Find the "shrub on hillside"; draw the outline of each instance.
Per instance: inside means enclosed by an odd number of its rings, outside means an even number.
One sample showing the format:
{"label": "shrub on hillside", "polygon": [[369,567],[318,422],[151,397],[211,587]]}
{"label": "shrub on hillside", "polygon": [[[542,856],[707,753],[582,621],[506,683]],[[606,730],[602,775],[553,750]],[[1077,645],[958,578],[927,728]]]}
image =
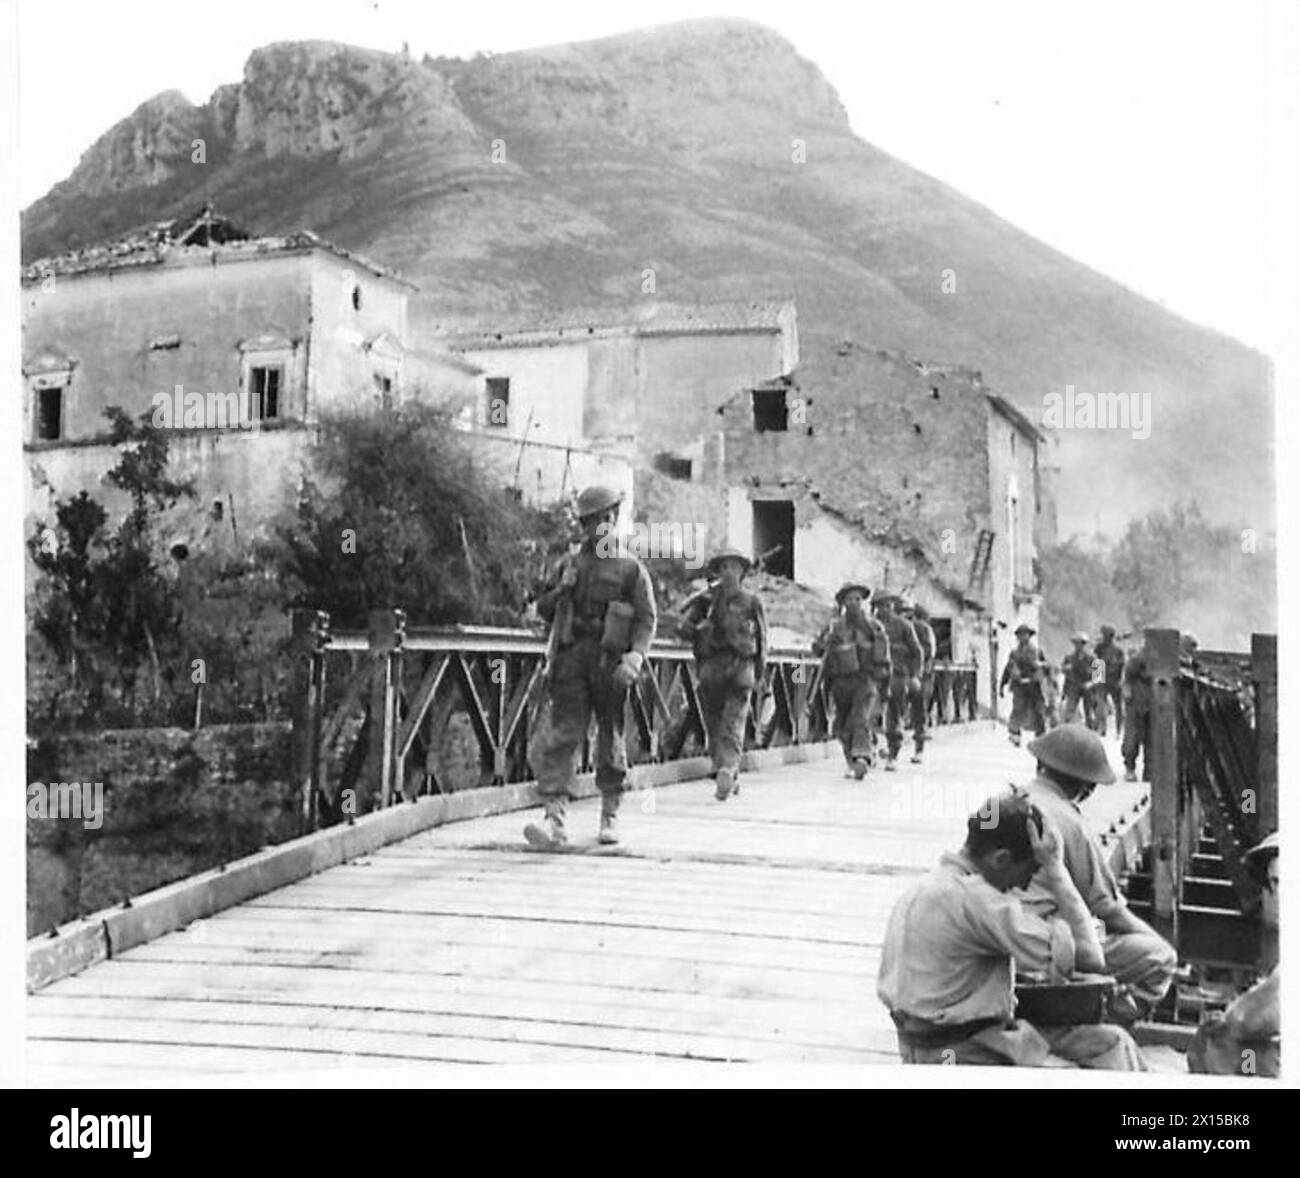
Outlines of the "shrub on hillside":
{"label": "shrub on hillside", "polygon": [[277,527],[282,566],[294,605],[327,610],[336,626],[363,626],[370,609],[404,608],[409,624],[475,623],[517,625],[549,554],[562,545],[568,528],[562,510],[539,511],[526,507],[477,463],[443,410],[425,405],[409,405],[392,412],[339,415],[324,420],[295,511]]}

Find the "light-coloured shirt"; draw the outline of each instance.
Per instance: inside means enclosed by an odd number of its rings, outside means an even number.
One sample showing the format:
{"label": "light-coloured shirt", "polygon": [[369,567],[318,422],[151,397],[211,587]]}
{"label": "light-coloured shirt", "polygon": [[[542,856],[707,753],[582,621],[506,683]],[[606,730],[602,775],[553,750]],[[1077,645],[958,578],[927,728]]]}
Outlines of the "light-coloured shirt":
{"label": "light-coloured shirt", "polygon": [[1075,941],[1067,924],[1059,918],[1040,916],[1029,909],[1015,893],[1001,893],[986,881],[963,853],[945,853],[934,870],[910,886],[894,905],[885,934],[877,992],[886,1008],[937,1024],[953,1025],[985,1018],[1013,1017],[1015,970],[1069,974],[1075,963]]}
{"label": "light-coloured shirt", "polygon": [[[1068,797],[1056,783],[1038,775],[1026,788],[1030,800],[1041,809],[1047,820],[1059,832],[1064,864],[1086,906],[1093,916],[1104,921],[1126,907],[1126,902],[1097,838],[1078,804]],[[1025,901],[1037,912],[1044,914],[1056,911],[1055,897],[1034,877],[1024,894]]]}

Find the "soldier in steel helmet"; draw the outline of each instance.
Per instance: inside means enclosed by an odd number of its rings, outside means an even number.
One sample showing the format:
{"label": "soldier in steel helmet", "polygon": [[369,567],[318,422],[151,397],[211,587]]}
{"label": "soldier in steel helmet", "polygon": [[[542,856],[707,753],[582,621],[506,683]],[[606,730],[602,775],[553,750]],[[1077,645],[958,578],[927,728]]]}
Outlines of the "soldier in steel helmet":
{"label": "soldier in steel helmet", "polygon": [[822,673],[831,693],[835,712],[835,736],[841,743],[849,773],[859,781],[865,776],[874,759],[874,730],[882,689],[887,687],[891,671],[890,639],[881,623],[869,615],[863,606],[871,597],[870,587],[857,583],[847,583],[836,593],[836,602],[840,610],[813,644],[813,653],[822,659]]}
{"label": "soldier in steel helmet", "polygon": [[755,687],[761,688],[766,658],[766,620],[762,599],[742,586],[742,578],[752,570],[753,562],[736,548],[725,548],[709,561],[708,571],[717,581],[706,591],[692,598],[683,615],[682,637],[692,642],[696,662],[700,697],[714,773],[716,798],[721,801],[739,790],[738,779],[747,715]]}
{"label": "soldier in steel helmet", "polygon": [[544,809],[544,821],[525,827],[525,838],[538,849],[555,850],[566,845],[565,814],[575,772],[575,754],[587,733],[593,713],[596,721],[595,779],[601,796],[600,843],[618,842],[616,818],[628,770],[623,723],[627,693],[641,671],[656,628],[656,609],[651,579],[644,565],[635,557],[620,554],[615,531],[622,497],[610,488],[594,485],[579,494],[576,511],[584,536],[579,553],[564,561],[554,582],[536,599],[540,615],[551,624],[547,673],[548,705],[529,747],[529,760],[535,772]]}
{"label": "soldier in steel helmet", "polygon": [[1124,716],[1121,752],[1125,768],[1125,780],[1131,782],[1138,781],[1137,762],[1140,754],[1143,761],[1142,780],[1150,780],[1150,771],[1148,766],[1153,696],[1148,647],[1144,639],[1142,648],[1127,658],[1122,675],[1122,698],[1124,706]]}
{"label": "soldier in steel helmet", "polygon": [[935,676],[935,663],[937,656],[937,640],[935,632],[929,621],[929,613],[922,605],[904,600],[899,610],[911,624],[922,649],[922,658],[920,674],[913,682],[915,686],[909,693],[909,699],[914,745],[911,763],[921,763],[928,732],[928,717],[934,694]]}
{"label": "soldier in steel helmet", "polygon": [[[886,594],[877,596],[874,602],[879,620],[888,636],[892,662],[892,670],[885,709],[887,754],[885,770],[894,771],[903,740],[903,725],[909,704],[921,691],[920,679],[925,658],[921,644],[912,625],[898,608],[902,599],[896,595]],[[919,747],[913,760],[919,760]]]}
{"label": "soldier in steel helmet", "polygon": [[1123,718],[1122,682],[1126,656],[1116,639],[1116,631],[1114,625],[1104,624],[1100,627],[1101,637],[1094,649],[1094,653],[1103,663],[1105,669],[1104,682],[1096,689],[1097,703],[1096,707],[1097,731],[1104,737],[1107,733],[1107,712],[1114,709],[1116,735],[1122,735]]}
{"label": "soldier in steel helmet", "polygon": [[[1027,795],[1061,834],[1065,866],[1093,916],[1105,925],[1103,944],[1106,969],[1122,986],[1114,1008],[1118,1016],[1130,1021],[1148,1014],[1170,988],[1177,963],[1175,950],[1152,927],[1131,912],[1100,843],[1079,807],[1099,784],[1106,785],[1117,780],[1098,734],[1077,723],[1066,723],[1029,743],[1027,749],[1037,762],[1037,775],[1026,787]],[[1052,897],[1031,883],[1026,902],[1040,911],[1052,910]]]}
{"label": "soldier in steel helmet", "polygon": [[1233,1000],[1224,1011],[1212,1013],[1203,1020],[1187,1053],[1189,1072],[1207,1074],[1276,1077],[1280,1075],[1280,1031],[1281,979],[1277,956],[1278,912],[1280,877],[1280,838],[1274,831],[1243,856],[1244,864],[1261,890],[1261,923],[1266,934],[1259,967],[1263,977]]}
{"label": "soldier in steel helmet", "polygon": [[[1063,861],[1061,835],[1023,793],[1010,792],[989,799],[968,819],[964,846],[941,857],[938,867],[905,889],[892,910],[883,939],[877,993],[892,1017],[903,1062],[911,1064],[1066,1066],[1118,1070],[1148,1070],[1142,1054],[1125,1028],[1108,1024],[1038,1025],[1016,1014],[1015,972],[1043,973],[1054,980],[1070,977],[1076,970],[1095,972],[1103,967],[1103,952],[1095,925]],[[1054,898],[1053,910],[1043,915],[1029,908],[1020,892],[1032,879]]]}
{"label": "soldier in steel helmet", "polygon": [[1081,703],[1085,722],[1089,729],[1096,729],[1095,705],[1096,701],[1096,687],[1104,681],[1105,671],[1104,664],[1088,650],[1089,636],[1083,632],[1077,632],[1072,637],[1073,650],[1064,659],[1062,664],[1063,680],[1063,693],[1061,719],[1064,724],[1073,723]]}
{"label": "soldier in steel helmet", "polygon": [[1036,631],[1032,626],[1022,622],[1015,631],[1018,641],[1017,645],[1011,652],[999,682],[999,696],[1010,686],[1012,691],[1012,710],[1008,723],[1009,738],[1014,745],[1020,745],[1022,727],[1041,736],[1046,729],[1044,686],[1044,663],[1040,650],[1032,641]]}

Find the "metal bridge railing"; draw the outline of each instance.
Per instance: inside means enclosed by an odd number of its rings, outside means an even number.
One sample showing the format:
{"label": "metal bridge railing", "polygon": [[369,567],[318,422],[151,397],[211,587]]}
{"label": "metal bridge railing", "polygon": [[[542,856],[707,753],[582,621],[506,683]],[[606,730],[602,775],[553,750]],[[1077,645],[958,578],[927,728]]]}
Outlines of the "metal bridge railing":
{"label": "metal bridge railing", "polygon": [[[423,794],[531,780],[526,749],[540,708],[547,647],[545,635],[533,631],[479,627],[406,629],[401,610],[372,612],[367,631],[333,631],[326,613],[296,610],[292,623],[297,654],[294,721],[294,779],[301,791],[303,828],[309,829]],[[625,726],[630,764],[669,761],[705,753],[706,739],[692,652],[679,644],[657,640],[640,678],[629,693]],[[829,737],[831,705],[821,679],[820,662],[807,648],[778,648],[768,651],[761,710],[750,708],[746,748],[761,749],[824,741]],[[931,716],[940,724],[975,718],[976,670],[971,664],[937,664]],[[589,749],[582,749],[582,769],[589,769]]]}
{"label": "metal bridge railing", "polygon": [[[1243,864],[1244,852],[1277,827],[1276,636],[1254,635],[1250,654],[1212,651],[1181,658],[1178,630],[1146,630],[1146,645],[1152,681],[1151,743],[1148,753],[1151,784],[1152,888],[1154,922],[1186,956],[1234,960],[1251,956],[1258,933],[1251,920],[1258,903],[1258,887]],[[1232,907],[1187,903],[1183,883],[1197,877],[1202,833],[1208,826],[1231,892],[1224,898]],[[1202,892],[1211,881],[1197,880]]]}

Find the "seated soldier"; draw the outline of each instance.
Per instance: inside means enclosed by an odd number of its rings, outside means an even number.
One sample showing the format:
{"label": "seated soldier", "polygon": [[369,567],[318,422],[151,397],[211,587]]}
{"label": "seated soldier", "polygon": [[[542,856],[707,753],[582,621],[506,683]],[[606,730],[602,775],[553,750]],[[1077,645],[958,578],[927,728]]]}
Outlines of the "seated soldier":
{"label": "seated soldier", "polygon": [[[1095,926],[1063,863],[1059,836],[1021,793],[990,798],[968,821],[966,842],[960,852],[944,854],[935,870],[909,887],[893,908],[884,939],[878,991],[895,1024],[901,1056],[905,1062],[1035,1066],[1067,1066],[1119,1070],[1147,1070],[1146,1062],[1126,1030],[1111,1024],[1039,1027],[1015,1016],[1014,971],[1043,972],[1058,980],[1076,970],[1100,970],[1104,959]],[[1035,877],[1056,897],[1056,914],[1044,917],[1033,913],[1010,889],[1023,887]]]}
{"label": "seated soldier", "polygon": [[[1168,991],[1178,964],[1174,947],[1130,910],[1099,840],[1079,808],[1098,784],[1109,785],[1116,779],[1100,737],[1080,724],[1063,724],[1028,744],[1028,752],[1037,759],[1037,775],[1026,787],[1027,794],[1061,835],[1065,867],[1092,915],[1104,924],[1105,972],[1114,976],[1122,987],[1111,1007],[1113,1017],[1129,1023],[1146,1016]],[[1039,913],[1051,913],[1055,899],[1036,879],[1027,890],[1026,901]]]}
{"label": "seated soldier", "polygon": [[[1188,1053],[1189,1070],[1195,1073],[1229,1075],[1253,1075],[1274,1078],[1280,1074],[1280,974],[1275,962],[1265,961],[1261,966],[1269,971],[1264,978],[1232,1002],[1224,1012],[1213,1015],[1199,1027]],[[1274,832],[1246,854],[1246,863],[1261,885],[1262,923],[1267,932],[1275,933],[1278,926],[1279,836]]]}

